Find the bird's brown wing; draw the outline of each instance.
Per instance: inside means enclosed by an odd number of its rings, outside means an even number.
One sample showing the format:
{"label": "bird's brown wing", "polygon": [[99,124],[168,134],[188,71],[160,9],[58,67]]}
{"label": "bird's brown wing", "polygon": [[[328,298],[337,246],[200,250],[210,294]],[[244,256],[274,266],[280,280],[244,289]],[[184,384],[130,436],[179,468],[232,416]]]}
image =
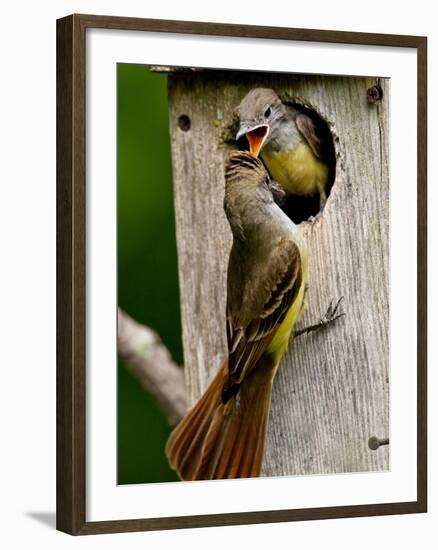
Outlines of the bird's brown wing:
{"label": "bird's brown wing", "polygon": [[[255,280],[244,280],[237,276],[233,283],[232,272],[229,281],[227,312],[227,331],[229,354],[228,362],[229,370],[229,392],[231,387],[238,385],[259,359],[268,346],[295,299],[301,285],[302,278],[301,259],[298,247],[293,241],[284,239],[273,250],[266,262],[266,266]],[[239,311],[230,300],[230,296],[235,296],[240,291],[243,300],[247,299],[250,303],[245,303]],[[238,289],[229,288],[239,281],[244,288]]]}
{"label": "bird's brown wing", "polygon": [[322,139],[314,122],[311,117],[303,113],[300,113],[296,116],[295,121],[298,129],[303,136],[306,140],[311,148],[313,152],[318,158],[322,159],[322,153],[323,144]]}

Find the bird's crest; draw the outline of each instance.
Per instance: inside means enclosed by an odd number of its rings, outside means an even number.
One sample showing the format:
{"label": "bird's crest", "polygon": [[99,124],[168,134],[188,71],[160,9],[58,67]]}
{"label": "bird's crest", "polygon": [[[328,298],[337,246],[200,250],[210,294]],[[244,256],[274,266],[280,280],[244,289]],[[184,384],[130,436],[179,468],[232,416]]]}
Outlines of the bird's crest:
{"label": "bird's crest", "polygon": [[254,155],[246,151],[233,151],[230,156],[226,168],[225,177],[228,182],[237,178],[241,178],[247,175],[252,177],[256,175],[261,176],[267,176],[266,170],[262,162]]}

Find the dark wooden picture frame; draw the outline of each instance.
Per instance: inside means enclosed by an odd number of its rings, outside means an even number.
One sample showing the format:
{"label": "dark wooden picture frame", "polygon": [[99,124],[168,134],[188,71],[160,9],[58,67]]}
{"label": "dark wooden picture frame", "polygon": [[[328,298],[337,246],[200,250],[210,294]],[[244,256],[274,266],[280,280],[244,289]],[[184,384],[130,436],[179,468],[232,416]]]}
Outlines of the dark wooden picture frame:
{"label": "dark wooden picture frame", "polygon": [[[276,522],[426,512],[427,508],[427,292],[427,42],[426,37],[220,24],[84,15],[71,15],[57,21],[57,529],[73,535]],[[417,342],[417,500],[407,502],[221,514],[86,522],[86,346],[86,256],[85,99],[85,37],[87,28],[98,28],[251,38],[385,46],[413,48],[417,50],[417,86],[418,92],[417,115],[418,135],[417,158],[417,208],[418,226],[417,273],[418,277],[417,298],[418,317]]]}

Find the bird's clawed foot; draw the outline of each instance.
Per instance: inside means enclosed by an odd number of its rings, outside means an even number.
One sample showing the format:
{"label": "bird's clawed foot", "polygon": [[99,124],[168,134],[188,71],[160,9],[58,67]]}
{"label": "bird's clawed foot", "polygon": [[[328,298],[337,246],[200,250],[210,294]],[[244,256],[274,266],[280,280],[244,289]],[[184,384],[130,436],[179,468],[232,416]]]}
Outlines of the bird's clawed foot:
{"label": "bird's clawed foot", "polygon": [[333,300],[331,301],[329,306],[323,318],[323,322],[327,325],[341,317],[346,315],[346,313],[340,309],[341,302],[342,302],[344,298],[342,295],[337,301]]}
{"label": "bird's clawed foot", "polygon": [[343,297],[342,295],[336,302],[332,300],[326,312],[319,322],[315,324],[309,326],[295,331],[293,336],[295,337],[315,331],[319,330],[326,327],[341,317],[347,315],[340,307]]}

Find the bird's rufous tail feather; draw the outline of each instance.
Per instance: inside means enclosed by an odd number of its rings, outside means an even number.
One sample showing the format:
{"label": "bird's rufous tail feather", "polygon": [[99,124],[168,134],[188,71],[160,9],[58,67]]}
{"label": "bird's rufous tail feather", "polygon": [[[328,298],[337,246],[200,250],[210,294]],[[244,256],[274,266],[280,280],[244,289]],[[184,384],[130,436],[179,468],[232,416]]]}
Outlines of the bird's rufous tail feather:
{"label": "bird's rufous tail feather", "polygon": [[171,466],[183,480],[242,478],[255,477],[259,476],[262,464],[265,437],[270,405],[272,383],[275,372],[275,366],[268,355],[264,355],[240,384],[239,391],[225,403],[222,402],[222,389],[228,377],[228,368],[225,362],[201,398],[177,426],[171,434],[166,445],[166,454]]}

